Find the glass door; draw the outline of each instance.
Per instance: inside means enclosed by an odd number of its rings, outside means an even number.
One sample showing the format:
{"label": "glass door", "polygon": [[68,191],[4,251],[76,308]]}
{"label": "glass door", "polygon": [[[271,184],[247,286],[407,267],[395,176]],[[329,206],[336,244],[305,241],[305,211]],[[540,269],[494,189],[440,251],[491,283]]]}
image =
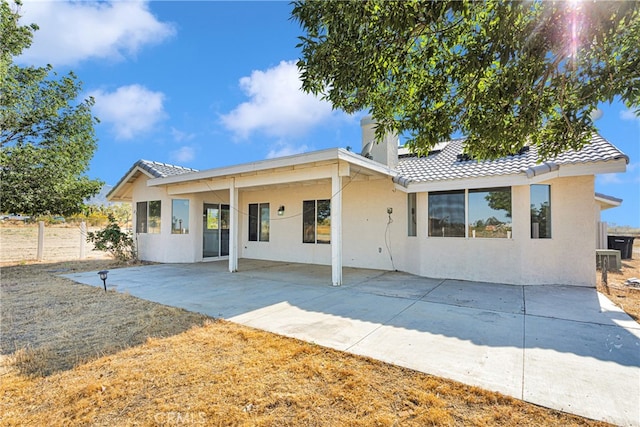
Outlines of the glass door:
{"label": "glass door", "polygon": [[203,258],[214,257],[218,257],[220,254],[220,242],[219,205],[215,204],[208,204],[204,203],[203,222]]}
{"label": "glass door", "polygon": [[203,258],[220,257],[229,255],[229,205],[209,204],[205,203],[203,211]]}

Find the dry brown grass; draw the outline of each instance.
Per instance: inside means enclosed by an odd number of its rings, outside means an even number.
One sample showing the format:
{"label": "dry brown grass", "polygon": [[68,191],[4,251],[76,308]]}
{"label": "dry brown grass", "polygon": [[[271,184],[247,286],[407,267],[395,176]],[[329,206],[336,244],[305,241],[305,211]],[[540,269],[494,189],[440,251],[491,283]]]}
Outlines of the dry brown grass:
{"label": "dry brown grass", "polygon": [[[22,224],[14,222],[0,224],[0,265],[10,265],[19,262],[33,262],[37,256],[38,234],[38,224]],[[45,226],[43,256],[48,262],[79,259],[81,241],[86,240],[86,236],[82,237],[80,226],[71,224],[59,224]],[[93,251],[93,244],[85,241],[85,258],[90,260],[97,259],[111,259],[107,252]],[[89,227],[86,231],[97,231],[98,227]]]}
{"label": "dry brown grass", "polygon": [[144,301],[125,295],[76,284],[55,276],[61,270],[74,271],[114,268],[108,260],[19,266],[2,269],[2,359],[0,377],[0,424],[5,425],[292,425],[414,426],[441,425],[605,425],[590,420],[543,408],[488,391],[394,366],[222,321],[206,320],[202,316]]}
{"label": "dry brown grass", "polygon": [[601,279],[601,272],[597,271],[597,284],[598,290],[604,294],[637,321],[640,323],[640,287],[635,287],[625,284],[625,281],[630,278],[640,278],[640,237],[635,237],[632,258],[633,259],[622,260],[622,270],[619,272],[608,272],[608,287],[603,286]]}

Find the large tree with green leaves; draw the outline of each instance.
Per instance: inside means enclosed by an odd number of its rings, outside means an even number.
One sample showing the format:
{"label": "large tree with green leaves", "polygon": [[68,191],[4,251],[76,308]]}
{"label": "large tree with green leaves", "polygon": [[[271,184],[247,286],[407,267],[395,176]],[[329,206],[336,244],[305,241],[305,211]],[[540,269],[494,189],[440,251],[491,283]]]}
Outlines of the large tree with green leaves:
{"label": "large tree with green leaves", "polygon": [[458,132],[467,135],[466,151],[477,158],[494,158],[514,153],[525,145],[535,145],[546,158],[570,148],[578,149],[586,143],[595,129],[592,118],[598,103],[621,99],[628,107],[637,109],[640,104],[640,2],[630,1],[542,1],[510,2],[491,0],[483,2],[402,0],[328,1],[294,1],[292,16],[302,27],[300,68],[303,91],[321,95],[335,107],[350,113],[368,109],[378,122],[377,137],[391,130],[409,135],[408,145],[416,152],[425,153],[435,144]]}
{"label": "large tree with green leaves", "polygon": [[59,78],[50,65],[43,67],[22,67],[14,63],[14,58],[30,46],[36,25],[20,25],[19,20],[19,1],[12,6],[5,0],[0,2],[0,211],[37,215],[50,213],[67,215],[80,212],[85,199],[96,194],[102,186],[102,182],[89,179],[85,174],[97,146],[94,130],[95,119],[90,112],[94,99],[86,99],[80,102],[76,102],[81,90],[81,84],[73,72]]}

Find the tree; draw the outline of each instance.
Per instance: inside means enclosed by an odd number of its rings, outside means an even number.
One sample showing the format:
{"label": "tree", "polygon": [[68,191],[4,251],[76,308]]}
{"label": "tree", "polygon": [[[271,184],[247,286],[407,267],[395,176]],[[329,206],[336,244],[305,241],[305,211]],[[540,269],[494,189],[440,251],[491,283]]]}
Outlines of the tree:
{"label": "tree", "polygon": [[69,215],[80,212],[85,199],[96,194],[104,183],[90,179],[84,174],[97,147],[93,126],[97,120],[90,114],[94,99],[86,99],[79,103],[75,102],[81,90],[81,84],[72,72],[59,78],[50,65],[43,67],[21,67],[13,63],[13,58],[30,46],[36,25],[22,26],[18,23],[20,2],[16,1],[13,10],[7,1],[0,2],[0,106],[0,211],[25,213],[30,215],[53,214]]}
{"label": "tree", "polygon": [[299,22],[305,34],[299,38],[302,57],[298,62],[304,91],[322,96],[335,107],[350,113],[368,109],[378,124],[376,135],[378,139],[390,131],[408,134],[408,147],[420,154],[426,154],[433,145],[459,132],[467,135],[465,151],[477,159],[496,158],[515,153],[525,145],[535,145],[544,159],[570,148],[579,149],[588,141],[595,128],[591,116],[598,103],[620,99],[637,113],[640,105],[640,2],[597,2],[561,1],[505,2],[501,0],[478,2],[405,0],[401,1],[368,0],[364,1],[294,1],[292,17]]}
{"label": "tree", "polygon": [[505,216],[510,219],[512,214],[512,210],[511,191],[489,191],[485,197],[485,199],[488,203],[489,207],[494,210],[502,210],[506,211]]}

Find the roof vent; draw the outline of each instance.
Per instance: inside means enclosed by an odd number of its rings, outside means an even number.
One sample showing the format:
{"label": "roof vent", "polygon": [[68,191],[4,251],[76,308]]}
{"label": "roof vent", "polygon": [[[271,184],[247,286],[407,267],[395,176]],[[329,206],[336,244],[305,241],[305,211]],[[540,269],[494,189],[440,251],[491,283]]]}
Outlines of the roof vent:
{"label": "roof vent", "polygon": [[458,162],[464,162],[474,160],[474,159],[470,154],[466,153],[461,153],[463,154],[458,154],[456,157]]}
{"label": "roof vent", "polygon": [[360,154],[362,156],[366,158],[371,159],[373,158],[371,154],[374,145],[374,141],[370,141],[364,146]]}

